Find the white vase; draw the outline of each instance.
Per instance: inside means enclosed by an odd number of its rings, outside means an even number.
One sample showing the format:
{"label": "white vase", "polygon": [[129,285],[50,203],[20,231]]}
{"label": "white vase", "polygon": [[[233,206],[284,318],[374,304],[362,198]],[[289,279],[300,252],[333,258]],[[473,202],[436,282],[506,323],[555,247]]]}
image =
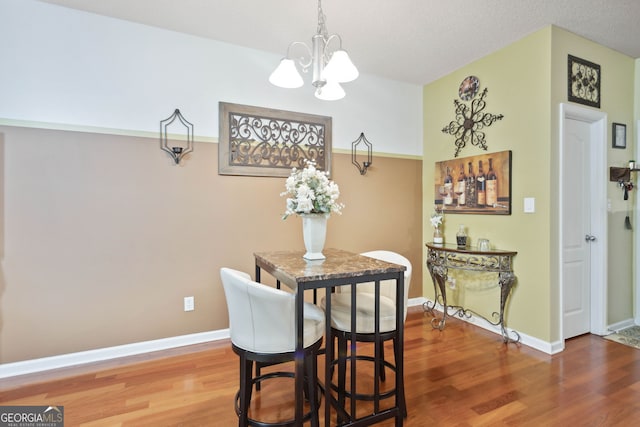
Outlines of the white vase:
{"label": "white vase", "polygon": [[304,259],[311,260],[321,260],[326,258],[322,253],[326,238],[326,226],[329,215],[327,214],[301,214],[303,229],[303,236],[306,252],[303,256]]}

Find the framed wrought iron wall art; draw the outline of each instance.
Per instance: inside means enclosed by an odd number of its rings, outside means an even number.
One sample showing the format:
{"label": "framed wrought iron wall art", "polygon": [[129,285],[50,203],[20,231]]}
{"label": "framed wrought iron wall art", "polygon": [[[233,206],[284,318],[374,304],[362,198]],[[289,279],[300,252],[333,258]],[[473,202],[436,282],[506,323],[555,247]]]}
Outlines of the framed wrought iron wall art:
{"label": "framed wrought iron wall art", "polygon": [[288,177],[293,167],[302,168],[307,160],[316,162],[316,168],[330,172],[332,123],[332,117],[307,114],[252,106],[219,102],[219,163],[218,172],[222,175],[234,175]]}
{"label": "framed wrought iron wall art", "polygon": [[568,100],[574,102],[598,108],[600,108],[601,94],[601,69],[600,65],[594,63],[568,54]]}

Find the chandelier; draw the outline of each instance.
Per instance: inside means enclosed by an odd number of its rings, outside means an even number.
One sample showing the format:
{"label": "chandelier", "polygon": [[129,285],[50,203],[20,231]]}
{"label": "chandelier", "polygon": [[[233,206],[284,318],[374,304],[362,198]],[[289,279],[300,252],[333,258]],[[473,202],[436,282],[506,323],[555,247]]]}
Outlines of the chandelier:
{"label": "chandelier", "polygon": [[[298,88],[304,85],[303,80],[296,67],[296,62],[306,74],[312,68],[312,85],[316,88],[315,93],[316,97],[323,100],[337,100],[345,97],[345,92],[340,84],[352,81],[358,77],[359,73],[349,57],[346,51],[342,49],[342,41],[339,35],[335,34],[329,35],[326,26],[325,19],[320,0],[318,0],[318,19],[317,32],[312,38],[312,44],[311,48],[304,42],[292,42],[287,49],[287,55],[269,77],[269,81],[276,86],[284,88]],[[303,47],[303,54],[295,61],[292,56],[295,47]],[[329,46],[335,39],[339,44],[339,48],[332,51]]]}

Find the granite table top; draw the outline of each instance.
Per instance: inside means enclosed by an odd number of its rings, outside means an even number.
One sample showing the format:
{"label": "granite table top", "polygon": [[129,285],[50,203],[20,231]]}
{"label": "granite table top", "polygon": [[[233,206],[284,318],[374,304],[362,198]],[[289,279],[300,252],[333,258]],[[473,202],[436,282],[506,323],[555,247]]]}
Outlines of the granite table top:
{"label": "granite table top", "polygon": [[257,266],[264,269],[282,282],[293,285],[308,282],[313,282],[338,279],[356,279],[368,276],[380,274],[398,273],[406,270],[405,266],[384,261],[343,250],[330,248],[322,251],[327,259],[310,261],[303,258],[305,251],[286,251],[260,252],[254,253]]}

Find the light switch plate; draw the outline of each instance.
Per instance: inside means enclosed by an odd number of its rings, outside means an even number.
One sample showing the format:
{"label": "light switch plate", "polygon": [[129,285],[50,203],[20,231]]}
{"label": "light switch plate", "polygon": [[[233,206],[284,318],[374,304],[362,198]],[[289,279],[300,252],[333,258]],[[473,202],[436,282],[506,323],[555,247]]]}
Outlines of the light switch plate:
{"label": "light switch plate", "polygon": [[527,213],[534,213],[535,211],[535,198],[529,197],[525,198],[524,199],[524,212]]}

